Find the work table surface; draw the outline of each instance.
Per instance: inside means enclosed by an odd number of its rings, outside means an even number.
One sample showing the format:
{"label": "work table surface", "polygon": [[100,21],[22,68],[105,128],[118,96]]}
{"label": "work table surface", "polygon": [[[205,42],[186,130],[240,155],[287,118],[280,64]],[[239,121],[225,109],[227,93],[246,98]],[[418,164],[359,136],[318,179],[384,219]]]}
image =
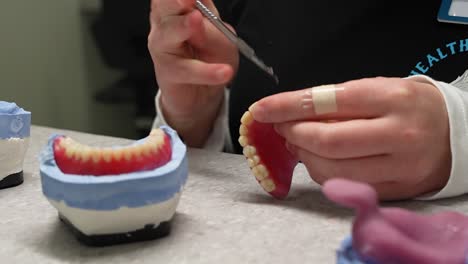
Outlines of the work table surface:
{"label": "work table surface", "polygon": [[[92,248],[79,244],[68,230],[58,219],[57,212],[42,195],[39,171],[38,154],[52,133],[64,133],[83,143],[95,146],[107,146],[127,144],[129,140],[33,126],[30,144],[24,164],[25,183],[17,187],[0,191],[0,263],[194,263],[331,263],[335,263],[335,252],[341,241],[349,234],[353,216],[352,211],[341,208],[328,201],[321,193],[319,186],[313,183],[302,164],[296,169],[290,194],[286,200],[278,201],[265,194],[252,175],[243,156],[190,149],[188,153],[190,168],[190,174],[173,222],[171,236],[154,241],[100,248]],[[432,212],[450,209],[468,213],[468,196],[429,202],[415,201],[387,204],[385,206],[398,206],[421,212]]]}

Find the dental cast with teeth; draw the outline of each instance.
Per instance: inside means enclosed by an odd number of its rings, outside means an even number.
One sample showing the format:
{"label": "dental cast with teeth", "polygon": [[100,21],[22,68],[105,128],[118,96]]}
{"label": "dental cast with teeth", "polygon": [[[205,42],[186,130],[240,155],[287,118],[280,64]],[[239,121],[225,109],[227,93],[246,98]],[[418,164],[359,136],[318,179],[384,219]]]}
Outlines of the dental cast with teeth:
{"label": "dental cast with teeth", "polygon": [[41,154],[40,170],[43,193],[53,207],[57,209],[60,220],[66,224],[80,242],[90,246],[106,246],[155,239],[169,235],[172,221],[188,176],[188,167],[185,144],[180,140],[176,132],[169,127],[163,126],[161,128],[153,129],[147,137],[127,146],[119,146],[104,148],[89,146],[78,142],[64,135],[52,135]]}

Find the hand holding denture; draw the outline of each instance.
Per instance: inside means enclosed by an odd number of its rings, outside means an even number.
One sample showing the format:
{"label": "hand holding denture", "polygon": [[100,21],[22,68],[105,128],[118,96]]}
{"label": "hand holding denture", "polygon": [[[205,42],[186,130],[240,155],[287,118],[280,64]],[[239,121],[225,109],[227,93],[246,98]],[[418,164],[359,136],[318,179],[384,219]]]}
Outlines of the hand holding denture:
{"label": "hand holding denture", "polygon": [[342,179],[333,179],[324,184],[323,191],[328,198],[340,205],[354,209],[357,213],[353,224],[351,241],[347,240],[339,252],[338,263],[375,263],[379,264],[394,263],[403,263],[461,264],[466,263],[468,248],[468,216],[455,212],[440,212],[429,215],[423,215],[399,208],[379,208],[376,192],[369,185]]}
{"label": "hand holding denture", "polygon": [[277,94],[260,100],[249,109],[254,121],[271,125],[285,140],[286,147],[295,158],[303,162],[313,180],[321,184],[332,178],[342,177],[369,183],[376,189],[380,198],[387,200],[410,198],[443,188],[450,174],[451,160],[448,116],[442,94],[430,83],[408,79],[390,78],[374,78],[352,81],[337,85],[317,87],[296,91]]}
{"label": "hand holding denture", "polygon": [[[166,119],[171,126],[178,131],[188,144],[192,146],[200,145],[204,138],[210,131],[212,122],[215,118],[222,101],[224,92],[223,88],[233,77],[238,68],[239,56],[236,48],[229,40],[195,9],[195,0],[152,0],[151,31],[149,35],[149,50],[153,60],[161,94],[160,104]],[[203,3],[217,14],[214,4],[211,0],[207,0]],[[197,112],[197,118],[192,114]]]}

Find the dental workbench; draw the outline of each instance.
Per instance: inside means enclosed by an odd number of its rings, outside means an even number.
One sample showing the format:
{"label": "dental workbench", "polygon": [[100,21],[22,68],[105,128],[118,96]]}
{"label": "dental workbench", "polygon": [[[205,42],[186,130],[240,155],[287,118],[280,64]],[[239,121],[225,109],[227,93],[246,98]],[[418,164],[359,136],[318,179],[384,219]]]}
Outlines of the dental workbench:
{"label": "dental workbench", "polygon": [[[39,153],[52,133],[66,134],[85,144],[96,146],[125,145],[129,140],[33,126],[31,130],[31,140],[24,164],[24,184],[13,188],[0,190],[0,263],[216,263],[335,263],[337,250],[342,240],[349,234],[353,215],[352,211],[338,207],[323,196],[318,185],[311,181],[305,168],[300,164],[296,169],[290,194],[286,200],[276,200],[264,192],[251,174],[243,156],[192,149],[188,152],[189,176],[173,222],[171,234],[167,237],[152,241],[97,248],[85,246],[79,243],[57,216],[57,211],[50,205],[42,194],[39,172]],[[442,211],[447,209],[468,213],[468,196],[428,202],[411,201],[389,204],[420,212]]]}

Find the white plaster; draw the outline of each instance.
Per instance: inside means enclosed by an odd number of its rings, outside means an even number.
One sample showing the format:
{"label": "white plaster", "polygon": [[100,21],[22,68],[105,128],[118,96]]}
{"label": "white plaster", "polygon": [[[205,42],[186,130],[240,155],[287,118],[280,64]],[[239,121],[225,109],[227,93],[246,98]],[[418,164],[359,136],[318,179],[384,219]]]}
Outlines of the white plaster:
{"label": "white plaster", "polygon": [[23,163],[24,159],[29,143],[29,138],[22,139],[18,138],[11,138],[7,139],[0,139],[0,180],[1,180],[12,174],[20,172],[23,170]]}
{"label": "white plaster", "polygon": [[96,235],[115,234],[135,231],[143,228],[150,223],[156,226],[163,222],[169,221],[173,216],[176,210],[180,198],[181,192],[179,192],[170,199],[166,201],[151,205],[135,208],[121,208],[116,210],[108,211],[89,210],[70,207],[63,202],[59,202],[49,199],[49,202],[69,221],[79,230],[86,235]]}

